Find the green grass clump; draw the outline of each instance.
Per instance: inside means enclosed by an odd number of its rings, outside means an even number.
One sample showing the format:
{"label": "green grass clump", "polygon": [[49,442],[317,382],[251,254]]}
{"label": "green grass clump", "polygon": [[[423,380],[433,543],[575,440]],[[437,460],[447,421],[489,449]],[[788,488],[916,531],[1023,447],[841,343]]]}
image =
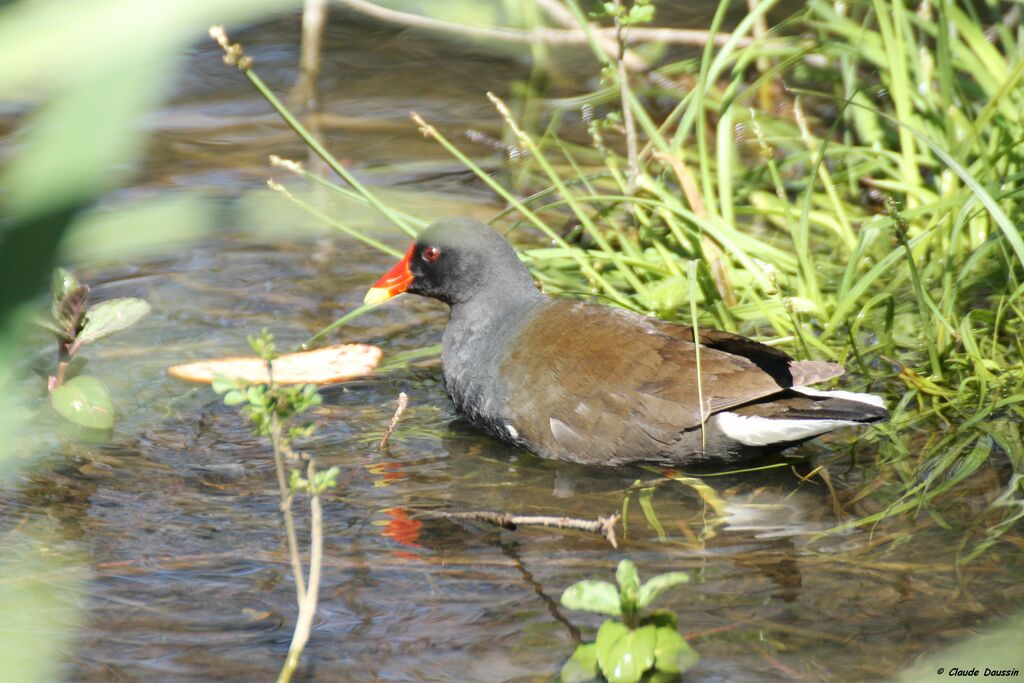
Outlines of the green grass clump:
{"label": "green grass clump", "polygon": [[[940,0],[909,4],[884,0],[808,3],[800,12],[764,30],[763,22],[777,2],[762,2],[734,26],[729,40],[717,47],[710,39],[700,56],[641,72],[623,68],[623,47],[608,50],[588,28],[592,19],[572,0],[568,2],[602,66],[594,91],[570,98],[529,103],[545,127],[535,131],[519,123],[505,102],[490,96],[509,131],[507,140],[523,152],[509,159],[504,181],[484,171],[446,135],[416,115],[415,122],[508,204],[493,220],[526,247],[523,253],[540,282],[553,294],[604,297],[609,303],[689,323],[694,296],[701,324],[742,333],[782,347],[796,356],[832,359],[854,371],[843,386],[885,395],[893,420],[861,438],[877,443],[878,457],[864,466],[864,490],[885,503],[849,524],[872,523],[888,515],[923,509],[942,521],[938,501],[985,467],[996,467],[1003,493],[991,504],[984,529],[964,546],[970,554],[982,551],[1024,516],[1024,456],[1020,436],[1024,389],[1021,338],[1024,244],[1017,227],[1024,217],[1024,34],[1018,20],[1004,21],[1009,3],[961,4]],[[389,209],[381,213],[408,232],[411,220]],[[710,32],[722,30],[729,3],[721,3]],[[621,24],[622,15],[609,9],[602,21]],[[366,202],[377,203],[368,189],[353,187]],[[242,70],[269,94],[247,66]]]}

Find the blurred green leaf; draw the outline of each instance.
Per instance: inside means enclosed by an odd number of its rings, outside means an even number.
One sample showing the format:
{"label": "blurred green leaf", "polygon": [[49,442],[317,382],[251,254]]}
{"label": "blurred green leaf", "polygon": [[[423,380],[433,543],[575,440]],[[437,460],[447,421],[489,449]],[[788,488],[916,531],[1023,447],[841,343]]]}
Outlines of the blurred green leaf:
{"label": "blurred green leaf", "polygon": [[79,376],[54,389],[51,393],[51,402],[56,412],[64,418],[76,424],[92,429],[110,429],[114,423],[114,408],[107,388],[100,380],[90,376]]}
{"label": "blurred green leaf", "polygon": [[693,667],[699,660],[699,656],[682,636],[673,628],[663,626],[656,628],[655,654],[655,667],[660,671],[670,673],[681,673]]}
{"label": "blurred green leaf", "polygon": [[569,660],[565,662],[560,671],[560,679],[562,683],[582,683],[593,680],[597,677],[598,671],[596,648],[596,643],[580,644],[575,650]]}
{"label": "blurred green leaf", "polygon": [[[940,667],[949,667],[952,663],[968,669],[973,667],[995,671],[1024,670],[1024,648],[1020,647],[1024,639],[1024,611],[1020,611],[995,625],[988,626],[965,640],[927,655],[905,669],[893,679],[899,683],[919,683],[936,680],[935,671]],[[970,679],[984,681],[1017,680],[1016,675],[1002,674],[995,676],[986,675]]]}
{"label": "blurred green leaf", "polygon": [[242,392],[238,390],[230,390],[225,393],[223,400],[224,404],[228,406],[234,406],[246,403],[246,395]]}
{"label": "blurred green leaf", "polygon": [[616,579],[619,586],[620,594],[620,601],[626,604],[633,604],[636,599],[636,594],[640,584],[638,572],[634,563],[628,559],[624,559],[619,562],[616,572]]}
{"label": "blurred green leaf", "polygon": [[676,585],[689,582],[689,576],[683,572],[671,572],[655,576],[643,584],[639,591],[637,598],[639,608],[643,609],[650,605],[656,597],[666,590]]}
{"label": "blurred green leaf", "polygon": [[16,2],[0,11],[0,99],[43,95],[88,78],[89,74],[122,68],[144,55],[165,54],[187,43],[204,38],[209,24],[242,22],[278,9],[301,6],[297,0],[179,0],[167,3],[140,3],[129,0],[50,0],[35,2]]}
{"label": "blurred green leaf", "polygon": [[216,394],[224,394],[239,387],[239,381],[233,378],[218,374],[213,379],[211,385]]}
{"label": "blurred green leaf", "polygon": [[85,324],[78,337],[79,344],[85,344],[90,343],[131,326],[140,320],[150,312],[151,308],[150,304],[144,300],[137,298],[117,298],[94,305],[88,309]]}
{"label": "blurred green leaf", "polygon": [[66,298],[72,291],[81,286],[76,276],[64,268],[59,267],[54,270],[52,281],[52,296],[55,307],[59,307],[59,302]]}
{"label": "blurred green leaf", "polygon": [[615,616],[622,615],[619,593],[615,586],[607,582],[592,580],[584,580],[574,584],[565,590],[561,598],[561,604],[570,609],[590,611]]}
{"label": "blurred green leaf", "polygon": [[609,620],[603,623],[598,631],[596,641],[597,659],[602,672],[610,683],[637,683],[646,671],[652,667],[655,661],[656,627],[646,626],[636,629],[630,629],[621,623]]}
{"label": "blurred green leaf", "polygon": [[4,633],[0,640],[0,658],[3,680],[20,683],[48,683],[65,679],[63,660],[70,645],[72,635],[80,620],[78,616],[80,583],[68,569],[59,565],[52,549],[32,541],[33,547],[13,543],[22,535],[12,532],[4,539],[5,546],[0,565],[0,620]]}

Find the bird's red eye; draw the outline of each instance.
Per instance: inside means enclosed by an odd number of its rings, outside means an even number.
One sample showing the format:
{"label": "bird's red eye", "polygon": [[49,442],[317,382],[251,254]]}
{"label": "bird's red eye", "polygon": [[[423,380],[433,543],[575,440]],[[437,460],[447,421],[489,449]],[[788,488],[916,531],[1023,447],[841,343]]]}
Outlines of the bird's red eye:
{"label": "bird's red eye", "polygon": [[422,251],[422,258],[426,261],[432,263],[437,262],[441,256],[441,251],[439,248],[432,246],[427,246]]}

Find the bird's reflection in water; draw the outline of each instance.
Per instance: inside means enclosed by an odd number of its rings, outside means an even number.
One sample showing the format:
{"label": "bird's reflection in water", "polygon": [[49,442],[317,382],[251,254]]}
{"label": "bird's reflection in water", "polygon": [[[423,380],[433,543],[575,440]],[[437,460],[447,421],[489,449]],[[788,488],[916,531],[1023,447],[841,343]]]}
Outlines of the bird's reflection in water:
{"label": "bird's reflection in water", "polygon": [[[652,566],[656,560],[659,571],[676,568],[685,569],[721,562],[766,578],[777,588],[768,595],[788,604],[798,599],[803,583],[799,559],[799,539],[818,532],[832,523],[823,519],[832,509],[825,487],[796,490],[801,479],[791,468],[691,479],[713,493],[698,495],[694,487],[660,476],[659,471],[632,467],[608,468],[545,460],[482,435],[462,419],[456,419],[439,440],[444,451],[434,464],[434,476],[444,487],[431,487],[430,498],[419,497],[416,505],[390,507],[380,521],[383,536],[404,546],[398,551],[453,557],[480,553],[487,545],[515,543],[528,549],[532,543],[563,543],[566,553],[586,552],[605,543],[601,538],[566,531],[563,541],[551,540],[551,532],[545,529],[546,539],[531,541],[532,531],[521,528],[510,539],[509,532],[480,523],[431,517],[431,512],[488,511],[527,515],[558,515],[590,520],[622,510],[627,497],[628,529],[619,528],[620,550]],[[401,488],[401,465],[389,461],[372,466],[377,476]],[[516,563],[527,573],[532,573],[530,553],[517,553]],[[710,505],[702,496],[715,495],[720,509]],[[418,474],[416,484],[431,484]]]}

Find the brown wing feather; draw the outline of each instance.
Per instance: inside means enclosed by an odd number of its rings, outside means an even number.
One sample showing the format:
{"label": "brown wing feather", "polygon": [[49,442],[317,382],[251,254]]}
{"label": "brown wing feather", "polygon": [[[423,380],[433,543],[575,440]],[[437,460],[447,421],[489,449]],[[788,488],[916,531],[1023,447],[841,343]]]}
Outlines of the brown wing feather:
{"label": "brown wing feather", "polygon": [[[698,402],[696,359],[691,328],[669,324],[624,311],[556,298],[540,307],[514,341],[502,363],[507,413],[519,434],[543,455],[590,461],[606,461],[625,454],[634,459],[641,455],[654,459],[677,441],[681,432],[699,426],[702,417]],[[699,333],[702,389],[705,402],[704,416],[771,395],[793,384],[789,357],[779,351],[736,335],[710,330]],[[585,444],[590,444],[591,453],[580,453]]]}

